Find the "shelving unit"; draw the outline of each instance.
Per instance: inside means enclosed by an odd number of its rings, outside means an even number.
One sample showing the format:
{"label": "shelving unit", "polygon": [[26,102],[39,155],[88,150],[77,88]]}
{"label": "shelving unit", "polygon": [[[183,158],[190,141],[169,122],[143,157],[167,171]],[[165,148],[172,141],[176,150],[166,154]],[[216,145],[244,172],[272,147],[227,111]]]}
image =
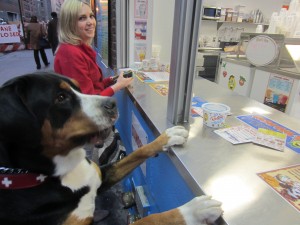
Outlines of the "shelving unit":
{"label": "shelving unit", "polygon": [[257,23],[241,22],[225,21],[214,20],[202,19],[202,21],[211,21],[217,23],[217,29],[219,29],[224,23],[227,24],[240,24],[241,26],[246,25],[254,25],[252,26],[263,25],[264,27],[264,31],[268,28],[269,24],[263,23]]}
{"label": "shelving unit", "polygon": [[249,25],[248,24],[257,26],[258,25],[263,25],[264,27],[264,31],[266,30],[269,25],[270,24],[260,23],[254,23],[244,22],[240,22],[224,21],[216,21],[217,23],[217,29],[219,29],[223,24],[224,23],[229,23],[236,24],[247,25],[245,24]]}

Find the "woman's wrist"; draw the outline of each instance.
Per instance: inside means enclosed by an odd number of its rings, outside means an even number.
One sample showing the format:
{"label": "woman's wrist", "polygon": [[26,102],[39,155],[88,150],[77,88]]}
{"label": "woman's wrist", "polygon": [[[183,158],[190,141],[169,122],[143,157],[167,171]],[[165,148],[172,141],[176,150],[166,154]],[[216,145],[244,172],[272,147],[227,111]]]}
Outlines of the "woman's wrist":
{"label": "woman's wrist", "polygon": [[117,83],[114,84],[110,87],[113,89],[114,93],[115,93],[121,89],[122,88],[121,85],[120,85]]}

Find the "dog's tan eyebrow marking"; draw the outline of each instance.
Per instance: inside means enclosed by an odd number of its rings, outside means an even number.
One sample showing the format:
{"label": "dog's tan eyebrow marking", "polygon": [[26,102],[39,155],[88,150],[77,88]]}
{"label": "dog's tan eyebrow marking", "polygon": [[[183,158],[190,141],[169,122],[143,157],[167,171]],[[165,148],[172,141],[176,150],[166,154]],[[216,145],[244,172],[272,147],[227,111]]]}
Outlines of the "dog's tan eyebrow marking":
{"label": "dog's tan eyebrow marking", "polygon": [[65,89],[70,91],[71,89],[71,87],[67,82],[63,81],[60,83],[60,88]]}
{"label": "dog's tan eyebrow marking", "polygon": [[77,80],[73,79],[71,79],[72,83],[79,88],[80,86],[79,82]]}

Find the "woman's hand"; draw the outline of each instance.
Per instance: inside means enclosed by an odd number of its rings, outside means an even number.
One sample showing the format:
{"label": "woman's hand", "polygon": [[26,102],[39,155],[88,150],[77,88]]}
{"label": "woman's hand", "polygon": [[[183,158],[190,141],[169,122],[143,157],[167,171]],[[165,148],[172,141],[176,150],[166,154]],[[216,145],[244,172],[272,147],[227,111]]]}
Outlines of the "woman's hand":
{"label": "woman's hand", "polygon": [[120,90],[128,86],[132,83],[133,79],[133,77],[125,78],[123,76],[123,71],[122,71],[119,76],[115,84],[111,86],[111,87],[115,93]]}

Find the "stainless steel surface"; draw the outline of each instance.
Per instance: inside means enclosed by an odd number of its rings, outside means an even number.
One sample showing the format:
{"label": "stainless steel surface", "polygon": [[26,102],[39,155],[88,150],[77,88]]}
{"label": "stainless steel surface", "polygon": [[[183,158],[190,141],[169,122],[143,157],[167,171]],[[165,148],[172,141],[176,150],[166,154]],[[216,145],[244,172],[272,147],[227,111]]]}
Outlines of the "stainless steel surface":
{"label": "stainless steel surface", "polygon": [[296,45],[300,45],[300,38],[285,38],[284,43],[287,44]]}
{"label": "stainless steel surface", "polygon": [[[271,170],[300,163],[300,155],[287,148],[282,152],[276,151],[253,144],[233,145],[214,133],[214,129],[203,126],[203,121],[201,117],[190,119],[189,134],[189,138],[184,148],[176,147],[170,151],[170,156],[176,166],[196,195],[204,193],[212,196],[223,203],[224,214],[223,217],[227,224],[234,225],[299,225],[300,217],[300,213],[296,210],[256,175],[257,173]],[[234,116],[249,114],[252,112],[264,112],[265,116],[297,132],[300,132],[300,122],[297,120],[287,115],[253,100],[239,95],[232,92],[204,79],[196,79],[194,83],[194,95],[199,96],[209,102],[218,102],[223,103],[231,107],[231,111],[233,115],[227,118],[226,123],[231,126],[241,124]],[[166,106],[167,98],[160,96],[156,93],[147,85],[135,80],[133,88],[128,92],[137,107],[156,130],[160,132],[172,125],[166,121]]]}
{"label": "stainless steel surface", "polygon": [[234,63],[239,65],[251,67],[256,67],[254,66],[245,58],[246,59],[236,58],[232,58],[232,56],[229,58],[222,58],[223,61],[227,61],[231,63]]}
{"label": "stainless steel surface", "polygon": [[223,48],[213,47],[199,47],[198,49],[198,53],[199,51],[202,52],[202,51],[206,53],[219,54],[219,51],[223,50],[221,49]]}
{"label": "stainless steel surface", "polygon": [[[293,59],[286,47],[286,45],[292,45],[299,46],[300,40],[299,38],[284,38],[284,35],[278,34],[263,34],[268,36],[273,39],[276,43],[279,49],[279,53],[275,60],[271,63],[266,66],[257,66],[259,69],[270,72],[279,74],[293,78],[298,79],[300,78],[299,66],[297,69],[297,61],[295,58]],[[239,43],[239,49],[243,48],[246,49],[248,44],[249,40],[258,35],[261,35],[258,33],[241,33],[241,40]],[[238,64],[246,63],[250,64],[250,62],[245,55],[241,55],[237,54],[238,55],[229,55],[226,57],[231,57],[232,61]]]}
{"label": "stainless steel surface", "polygon": [[128,93],[137,108],[141,113],[146,121],[152,124],[147,124],[154,128],[154,133],[161,133],[167,128],[172,126],[171,122],[167,120],[167,97],[162,97],[157,93],[148,85],[139,81],[135,76],[133,83],[127,90]]}
{"label": "stainless steel surface", "polygon": [[[263,67],[256,67],[256,69],[261,70],[268,72],[277,74],[285,76],[296,79],[300,79],[300,75],[295,68],[276,68],[265,66]],[[255,67],[248,62],[247,59],[231,58],[222,58],[223,61],[227,61],[231,63],[234,63],[240,65],[251,67]]]}

